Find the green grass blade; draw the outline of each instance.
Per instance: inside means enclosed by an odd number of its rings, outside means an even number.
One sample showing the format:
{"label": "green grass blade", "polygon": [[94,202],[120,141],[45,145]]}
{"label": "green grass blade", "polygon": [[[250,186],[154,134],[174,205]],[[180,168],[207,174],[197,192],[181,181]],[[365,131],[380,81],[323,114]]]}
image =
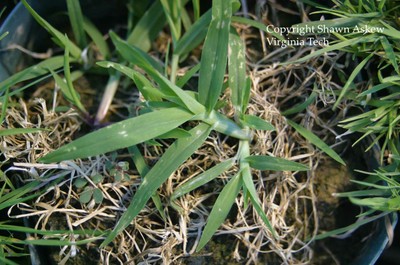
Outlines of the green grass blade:
{"label": "green grass blade", "polygon": [[[74,88],[71,77],[70,66],[70,60],[69,47],[68,43],[65,47],[64,56],[64,72],[66,83],[67,86],[69,91],[69,94],[72,98],[72,102],[81,112],[86,113],[87,113],[86,109],[80,101],[80,97],[78,93]],[[66,35],[65,37],[67,39],[68,39]]]}
{"label": "green grass blade", "polygon": [[131,33],[128,37],[127,40],[128,43],[135,46],[144,51],[150,50],[152,42],[158,35],[166,23],[166,19],[161,2],[156,0],[154,3],[146,12],[140,19]]}
{"label": "green grass blade", "polygon": [[282,64],[283,65],[298,63],[302,63],[307,61],[311,59],[312,58],[319,56],[325,53],[333,51],[342,49],[346,47],[356,45],[360,43],[374,42],[376,38],[376,36],[375,35],[371,35],[369,36],[356,38],[342,41],[338,43],[324,47],[324,48],[314,51],[308,55],[294,61],[290,61]]}
{"label": "green grass blade", "polygon": [[80,158],[84,158],[101,154],[134,145],[152,139],[177,127],[190,119],[194,116],[188,112],[178,108],[172,108],[170,109],[164,109],[152,112],[122,121],[88,134],[64,146],[40,159],[41,162],[47,163]]}
{"label": "green grass blade", "polygon": [[287,116],[293,114],[298,113],[304,110],[315,100],[318,95],[316,91],[313,91],[311,94],[304,102],[297,105],[292,108],[289,109],[283,112],[282,111],[282,115]]}
{"label": "green grass blade", "polygon": [[372,53],[364,59],[353,71],[348,79],[346,83],[343,87],[338,98],[337,99],[333,107],[335,109],[339,105],[341,101],[348,91],[353,81],[364,67],[374,54],[375,53]]}
{"label": "green grass blade", "polygon": [[110,243],[116,236],[126,228],[143,208],[150,197],[184,161],[188,158],[201,146],[208,136],[211,130],[210,126],[201,123],[190,131],[192,137],[181,138],[175,141],[168,149],[152,169],[147,173],[145,178],[133,197],[129,206],[125,213],[122,216],[114,228],[101,245],[103,247]]}
{"label": "green grass blade", "polygon": [[400,74],[399,72],[399,68],[397,59],[393,47],[385,36],[381,36],[380,40],[383,48],[384,48],[386,55],[397,73]]}
{"label": "green grass blade", "polygon": [[7,87],[5,93],[4,98],[3,96],[2,108],[0,118],[0,125],[2,124],[6,116],[9,100],[9,87]]}
{"label": "green grass blade", "polygon": [[249,156],[244,159],[244,161],[249,163],[250,167],[251,167],[258,170],[263,170],[286,171],[305,171],[310,169],[306,166],[302,164],[292,161],[287,160],[282,158],[267,156],[260,155],[256,156],[257,155],[253,156]]}
{"label": "green grass blade", "polygon": [[181,20],[182,14],[181,14],[183,6],[182,0],[160,0],[163,9],[169,25],[174,46],[175,46],[176,42],[180,39],[182,29],[182,25]]}
{"label": "green grass blade", "polygon": [[242,177],[244,185],[246,188],[250,197],[253,206],[257,213],[263,221],[264,223],[271,232],[275,238],[277,238],[277,234],[275,230],[268,219],[268,218],[263,210],[258,197],[257,192],[254,186],[250,169],[248,166],[245,166],[242,171]]}
{"label": "green grass blade", "polygon": [[0,136],[6,136],[22,134],[29,133],[36,133],[41,132],[46,130],[47,129],[35,128],[15,128],[11,129],[1,129],[0,132]]}
{"label": "green grass blade", "polygon": [[359,227],[372,222],[381,218],[385,216],[386,215],[390,214],[390,212],[384,212],[384,213],[374,216],[363,219],[352,224],[348,226],[320,234],[313,238],[315,240],[320,240],[326,238],[344,233],[345,233],[351,230],[358,229]]}
{"label": "green grass blade", "polygon": [[287,120],[288,124],[294,128],[297,132],[309,141],[314,145],[320,149],[336,161],[343,165],[346,165],[344,161],[336,152],[320,139],[320,138],[310,131],[290,120]]}
{"label": "green grass blade", "polygon": [[[145,179],[146,174],[150,171],[142,154],[137,146],[136,145],[128,148],[128,150],[135,165],[135,167],[138,171],[143,180],[144,177]],[[166,218],[160,196],[156,193],[154,193],[151,197],[153,202],[157,209],[164,221]]]}
{"label": "green grass blade", "polygon": [[260,130],[274,131],[275,129],[273,125],[268,122],[257,116],[251,115],[244,115],[244,119],[243,121],[245,125],[253,129]]}
{"label": "green grass blade", "polygon": [[63,34],[52,26],[37,13],[32,8],[27,2],[26,0],[22,0],[23,5],[24,5],[38,23],[45,29],[55,38],[58,43],[62,45],[63,48],[68,45],[70,48],[71,55],[75,58],[80,58],[82,51],[81,49],[72,42],[67,39]]}
{"label": "green grass blade", "polygon": [[84,18],[83,22],[83,26],[85,31],[89,36],[92,40],[98,49],[101,55],[106,59],[110,57],[110,51],[108,45],[103,36],[96,26],[88,19]]}
{"label": "green grass blade", "polygon": [[199,97],[199,102],[207,108],[205,109],[209,112],[213,109],[219,98],[222,88],[227,61],[227,57],[232,8],[231,1],[223,0],[214,0],[212,8],[212,18],[205,41],[201,58],[200,76],[198,89]]}
{"label": "green grass blade", "polygon": [[8,87],[11,87],[20,82],[26,81],[32,79],[37,78],[49,73],[49,69],[55,70],[62,67],[64,63],[64,59],[63,56],[56,56],[45,60],[39,63],[34,66],[29,67],[11,76],[0,83],[0,94],[4,93]]}
{"label": "green grass blade", "polygon": [[68,16],[70,20],[71,27],[78,45],[82,49],[87,46],[87,41],[84,28],[84,21],[82,12],[79,0],[67,0],[67,6]]}
{"label": "green grass blade", "polygon": [[280,34],[272,30],[268,30],[270,29],[263,23],[250,19],[243,17],[232,16],[232,22],[240,23],[245,25],[249,25],[265,32],[270,34],[277,39],[281,40],[285,40],[285,38]]}
{"label": "green grass blade", "polygon": [[196,64],[198,65],[193,66],[190,70],[185,73],[184,76],[183,76],[177,80],[176,85],[179,87],[183,88],[186,83],[198,72],[200,68],[200,64]]}
{"label": "green grass blade", "polygon": [[0,255],[0,260],[2,264],[9,265],[19,265],[19,264],[12,261]]}
{"label": "green grass blade", "polygon": [[228,56],[229,86],[232,92],[232,96],[231,97],[233,106],[237,111],[241,112],[242,108],[243,102],[244,89],[246,88],[246,72],[245,49],[244,44],[240,37],[235,29],[231,29],[229,36],[229,49]]}
{"label": "green grass blade", "polygon": [[172,204],[177,198],[178,198],[198,188],[214,179],[233,166],[235,161],[234,159],[229,159],[218,164],[202,173],[181,185],[175,190],[171,196],[170,200]]}
{"label": "green grass blade", "polygon": [[204,229],[198,245],[196,248],[196,251],[200,251],[207,243],[212,237],[224,221],[229,214],[230,210],[233,205],[242,185],[241,180],[240,174],[233,176],[232,178],[221,191],[216,201],[208,218],[207,223]]}
{"label": "green grass blade", "polygon": [[189,31],[186,32],[182,37],[176,44],[176,46],[174,50],[174,54],[178,55],[183,57],[190,52],[199,45],[205,38],[207,34],[207,30],[209,25],[211,21],[211,10],[203,14],[192,26]]}
{"label": "green grass blade", "polygon": [[385,30],[384,28],[383,34],[387,36],[391,37],[395,39],[400,39],[400,31],[390,25],[382,20],[380,20],[380,24],[381,22],[386,28]]}

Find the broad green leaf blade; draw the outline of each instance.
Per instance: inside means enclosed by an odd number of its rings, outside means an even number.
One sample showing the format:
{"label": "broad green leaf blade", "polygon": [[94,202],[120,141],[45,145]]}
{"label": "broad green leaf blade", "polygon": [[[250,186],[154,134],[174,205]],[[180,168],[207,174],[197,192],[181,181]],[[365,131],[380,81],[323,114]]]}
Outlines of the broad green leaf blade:
{"label": "broad green leaf blade", "polygon": [[68,15],[73,33],[77,43],[79,47],[83,49],[83,48],[87,46],[87,41],[84,29],[84,21],[82,12],[81,7],[79,3],[79,0],[67,0],[67,5]]}
{"label": "broad green leaf blade", "polygon": [[310,169],[306,166],[302,164],[284,159],[282,158],[267,156],[260,155],[258,156],[249,156],[244,159],[244,161],[249,163],[250,167],[251,167],[258,170],[264,170],[285,171],[305,171]]}
{"label": "broad green leaf blade", "polygon": [[242,170],[242,177],[244,185],[249,193],[252,204],[257,213],[263,221],[264,223],[271,232],[275,238],[277,238],[277,234],[267,217],[260,203],[258,195],[253,182],[251,173],[250,169],[247,164],[243,169],[242,164],[241,166]]}
{"label": "broad green leaf blade", "polygon": [[253,129],[260,130],[274,131],[275,129],[273,125],[268,122],[257,116],[251,115],[244,115],[244,120],[243,122],[249,127]]}
{"label": "broad green leaf blade", "polygon": [[234,165],[235,159],[229,159],[218,164],[202,173],[181,185],[174,191],[170,198],[171,202],[195,189],[199,188],[200,187],[214,179],[230,168]]}
{"label": "broad green leaf blade", "polygon": [[177,128],[158,136],[157,139],[163,139],[180,138],[189,137],[192,135],[187,131],[186,130],[179,128]]}
{"label": "broad green leaf blade", "polygon": [[144,51],[150,50],[152,42],[155,39],[166,23],[166,18],[160,1],[155,1],[154,3],[146,12],[141,18],[127,39],[128,43],[135,46]]}
{"label": "broad green leaf blade", "polygon": [[346,164],[342,158],[331,148],[325,143],[317,136],[315,134],[301,126],[294,122],[288,119],[287,121],[289,125],[293,127],[297,132],[309,141],[314,145],[320,149],[333,159],[343,165],[347,165]]}
{"label": "broad green leaf blade", "polygon": [[205,41],[201,58],[201,62],[199,84],[198,93],[199,91],[199,102],[207,108],[205,109],[209,112],[213,109],[219,98],[222,88],[227,61],[227,57],[232,8],[231,1],[221,0],[214,0],[212,8],[212,18]]}
{"label": "broad green leaf blade", "polygon": [[211,10],[203,14],[200,19],[195,22],[192,26],[189,31],[184,34],[181,39],[179,39],[174,50],[174,54],[178,55],[183,57],[194,49],[201,44],[201,43],[205,38],[207,34],[207,30],[211,20]]}
{"label": "broad green leaf blade", "polygon": [[47,129],[35,128],[15,128],[11,129],[1,129],[0,132],[0,136],[6,136],[22,134],[29,133],[36,133],[41,132],[46,130]]}
{"label": "broad green leaf blade", "polygon": [[372,53],[364,59],[353,71],[348,79],[346,83],[343,87],[341,91],[339,96],[336,101],[333,108],[336,108],[340,103],[342,99],[346,94],[347,93],[349,88],[353,81],[364,67],[374,54],[375,53]]}
{"label": "broad green leaf blade", "polygon": [[83,22],[83,26],[85,31],[90,37],[98,49],[101,55],[106,59],[110,57],[110,51],[108,45],[100,31],[99,31],[96,27],[89,19],[85,18],[84,18]]}
{"label": "broad green leaf blade", "polygon": [[[110,34],[117,49],[124,58],[129,61],[137,65],[145,70],[159,85],[162,92],[166,94],[178,97],[181,101],[180,105],[191,111],[195,114],[200,114],[204,112],[204,106],[202,105],[185,91],[178,87],[161,74],[162,71],[156,71],[149,61],[146,57],[141,57],[143,52],[140,52],[139,50],[120,39],[116,34],[110,33]],[[111,63],[109,67],[112,67]]]}
{"label": "broad green leaf blade", "polygon": [[207,243],[212,237],[224,221],[228,215],[232,206],[233,205],[242,185],[241,180],[240,174],[236,174],[227,184],[222,190],[217,199],[208,218],[207,223],[204,229],[198,245],[196,248],[196,251],[200,251]]}
{"label": "broad green leaf blade", "polygon": [[243,99],[244,91],[246,87],[246,72],[245,49],[244,44],[240,37],[235,29],[231,29],[229,36],[228,64],[229,78],[228,77],[229,86],[232,92],[232,96],[231,97],[233,106],[237,111],[241,112],[243,103]]}
{"label": "broad green leaf blade", "polygon": [[181,138],[175,141],[168,149],[152,169],[147,173],[145,178],[133,197],[129,206],[125,213],[122,216],[114,228],[101,245],[103,247],[110,243],[114,238],[128,226],[137,215],[145,206],[148,200],[151,196],[185,160],[191,156],[204,142],[208,136],[211,130],[210,126],[201,123],[190,131],[192,137]]}
{"label": "broad green leaf blade", "polygon": [[63,34],[52,26],[37,13],[32,8],[27,2],[26,0],[22,0],[23,5],[24,5],[38,23],[52,35],[63,48],[68,44],[70,48],[71,55],[75,58],[80,58],[82,51],[81,49],[72,42],[67,39]]}
{"label": "broad green leaf blade", "polygon": [[62,147],[40,159],[41,162],[47,163],[80,158],[84,158],[101,154],[130,146],[152,139],[177,127],[190,119],[194,116],[188,112],[178,108],[172,108],[170,109],[164,109],[152,112],[122,121],[88,134]]}

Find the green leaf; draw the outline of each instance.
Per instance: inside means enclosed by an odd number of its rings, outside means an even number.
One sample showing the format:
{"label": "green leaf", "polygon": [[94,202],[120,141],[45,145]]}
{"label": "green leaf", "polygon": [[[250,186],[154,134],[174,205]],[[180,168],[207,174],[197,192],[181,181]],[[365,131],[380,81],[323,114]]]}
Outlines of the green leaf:
{"label": "green leaf", "polygon": [[93,188],[89,187],[86,187],[84,191],[81,193],[80,193],[79,197],[79,201],[84,204],[89,203],[90,199],[91,200],[93,193]]}
{"label": "green leaf", "polygon": [[87,42],[85,33],[84,28],[84,21],[80,4],[79,5],[79,0],[66,0],[67,4],[68,16],[70,20],[70,22],[74,35],[79,47],[83,48],[87,46]]}
{"label": "green leaf", "polygon": [[203,14],[200,19],[195,22],[192,26],[189,31],[184,34],[181,39],[179,39],[174,50],[174,54],[181,56],[184,56],[193,50],[200,45],[205,38],[207,34],[208,27],[211,21],[211,10]]}
{"label": "green leaf", "polygon": [[245,48],[243,42],[238,34],[235,29],[231,29],[229,36],[229,49],[228,56],[229,86],[232,92],[232,96],[231,97],[233,105],[237,111],[241,112],[243,104],[244,91],[246,87],[246,71]]}
{"label": "green leaf", "polygon": [[199,102],[206,107],[206,111],[210,112],[214,107],[217,102],[221,92],[226,68],[228,47],[232,8],[231,1],[221,0],[214,0],[212,8],[212,18],[205,41],[201,58],[201,62],[199,84],[198,88],[199,96]]}
{"label": "green leaf", "polygon": [[[20,82],[21,82],[36,78],[49,73],[49,69],[54,70],[62,67],[64,63],[64,59],[63,56],[55,56],[45,60],[33,66],[26,68],[22,71],[18,72],[1,82],[0,83],[0,94],[3,94],[7,88],[11,87]],[[14,94],[10,93],[10,96]]]}
{"label": "green leaf", "polygon": [[[76,90],[74,89],[71,77],[70,67],[69,48],[70,48],[68,44],[65,46],[64,59],[64,73],[67,87],[69,91],[69,93],[68,93],[71,98],[72,102],[78,109],[84,113],[87,113],[84,106],[83,105],[80,101],[80,97]],[[67,39],[68,39],[66,35],[65,37]]]}
{"label": "green leaf", "polygon": [[10,91],[9,87],[7,87],[5,92],[5,96],[4,94],[2,105],[0,119],[0,125],[2,124],[6,116],[7,112],[8,105],[9,101],[9,89]]}
{"label": "green leaf", "polygon": [[400,74],[399,71],[399,65],[398,67],[399,62],[397,60],[396,55],[393,49],[393,47],[389,42],[387,38],[383,36],[381,36],[380,39],[381,43],[390,62],[394,68],[397,73]]}
{"label": "green leaf", "polygon": [[287,120],[288,124],[294,128],[298,133],[304,137],[314,145],[320,149],[333,159],[343,165],[347,165],[346,164],[342,158],[331,148],[325,143],[317,136],[315,134],[301,126],[290,120]]}
{"label": "green leaf", "polygon": [[160,0],[163,9],[168,22],[171,33],[172,39],[174,44],[176,44],[177,40],[179,40],[181,33],[182,24],[181,23],[182,11],[183,5],[182,0]]}
{"label": "green leaf", "polygon": [[22,0],[23,5],[24,5],[38,23],[54,37],[58,44],[59,43],[64,48],[68,45],[70,48],[71,55],[75,58],[80,58],[82,51],[81,49],[72,42],[67,39],[63,34],[52,26],[37,13],[32,8],[27,2],[26,0]]}
{"label": "green leaf", "polygon": [[89,19],[85,18],[84,17],[83,24],[84,22],[83,27],[86,32],[90,37],[98,49],[101,55],[105,58],[109,58],[110,56],[110,51],[108,45],[100,31],[96,28],[96,27]]}
{"label": "green leaf", "polygon": [[46,131],[46,129],[36,128],[14,128],[10,129],[1,129],[0,132],[0,136],[6,136],[22,134],[29,133],[36,133],[44,131]]}
{"label": "green leaf", "polygon": [[374,54],[375,53],[372,53],[364,59],[353,71],[348,79],[346,83],[343,87],[338,98],[335,103],[333,108],[336,108],[340,103],[342,99],[346,94],[347,93],[349,88],[353,81],[360,72],[371,58]]}
{"label": "green leaf", "polygon": [[128,43],[135,46],[144,51],[150,50],[152,42],[158,35],[164,26],[166,22],[166,18],[160,1],[155,1],[154,3],[146,12],[141,18],[127,39]]}
{"label": "green leaf", "polygon": [[232,22],[240,23],[245,25],[249,25],[265,32],[270,34],[274,37],[280,40],[285,40],[285,39],[281,34],[269,29],[264,23],[260,22],[247,18],[243,17],[233,16],[232,18]]}
{"label": "green leaf", "polygon": [[102,182],[104,178],[104,176],[102,174],[98,173],[97,173],[93,175],[92,174],[91,178],[94,184],[98,184]]}
{"label": "green leaf", "polygon": [[177,206],[174,202],[176,199],[200,187],[214,179],[233,166],[235,162],[235,159],[229,159],[218,164],[202,173],[198,175],[186,182],[181,185],[175,190],[171,196],[170,200],[172,205],[176,207]]}
{"label": "green leaf", "polygon": [[180,138],[173,143],[150,171],[146,175],[142,183],[139,187],[131,201],[130,205],[126,211],[122,216],[111,233],[107,237],[101,245],[103,247],[110,243],[114,238],[128,226],[137,215],[145,206],[148,200],[151,196],[183,162],[193,154],[203,143],[209,134],[211,129],[207,124],[201,124],[190,130],[191,137]]}
{"label": "green leaf", "polygon": [[190,70],[185,73],[184,76],[183,76],[177,80],[176,84],[177,86],[182,88],[194,75],[195,74],[199,71],[200,67],[200,64],[196,64],[198,65],[193,66]]}
{"label": "green leaf", "polygon": [[79,189],[85,187],[87,183],[87,180],[83,178],[77,178],[76,180],[75,178],[74,185],[75,187]]}
{"label": "green leaf", "polygon": [[122,121],[88,134],[64,146],[40,159],[40,161],[45,163],[56,162],[78,158],[83,158],[97,155],[134,145],[152,139],[177,127],[183,123],[191,119],[193,115],[179,108],[173,108],[169,109],[164,109],[156,111]]}
{"label": "green leaf", "polygon": [[305,171],[310,169],[306,166],[302,164],[284,159],[276,157],[266,156],[258,155],[260,156],[249,156],[244,159],[244,161],[249,163],[250,167],[251,167],[258,170],[264,170],[285,171]]}
{"label": "green leaf", "polygon": [[244,115],[244,119],[243,122],[249,127],[253,129],[260,130],[274,131],[275,129],[273,125],[257,116],[251,115]]}
{"label": "green leaf", "polygon": [[219,195],[217,199],[207,220],[207,223],[204,229],[198,245],[196,248],[196,251],[200,251],[207,243],[212,237],[224,221],[228,215],[233,205],[242,185],[241,181],[240,174],[236,174],[226,185],[222,190]]}
{"label": "green leaf", "polygon": [[[316,98],[318,94],[317,94],[316,90],[314,90],[311,94],[304,102],[297,105],[283,112],[282,111],[282,115],[287,116],[293,114],[298,113],[306,109]],[[315,83],[314,88],[316,88],[317,85]]]}
{"label": "green leaf", "polygon": [[95,188],[93,191],[93,198],[96,204],[100,204],[103,201],[104,197],[102,192],[99,188]]}
{"label": "green leaf", "polygon": [[176,128],[172,130],[157,137],[157,139],[163,139],[180,138],[189,137],[192,135],[189,132],[183,129],[179,128]]}

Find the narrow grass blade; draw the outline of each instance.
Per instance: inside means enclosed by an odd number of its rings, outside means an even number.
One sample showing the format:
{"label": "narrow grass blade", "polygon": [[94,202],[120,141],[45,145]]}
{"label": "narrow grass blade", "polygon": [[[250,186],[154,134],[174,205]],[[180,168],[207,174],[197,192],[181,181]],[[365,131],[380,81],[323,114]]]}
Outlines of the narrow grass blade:
{"label": "narrow grass blade", "polygon": [[219,195],[216,201],[208,218],[207,223],[204,229],[198,245],[196,248],[196,251],[200,251],[207,243],[212,237],[224,221],[228,215],[233,205],[242,185],[241,180],[240,174],[236,174],[227,184],[222,190]]}
{"label": "narrow grass blade", "polygon": [[52,26],[37,13],[32,8],[27,2],[26,0],[22,0],[23,5],[24,5],[38,23],[52,35],[57,41],[57,42],[61,44],[63,48],[68,45],[70,48],[71,55],[75,58],[80,58],[82,51],[81,49],[72,42],[67,39],[63,34]]}
{"label": "narrow grass blade", "polygon": [[213,110],[210,114],[205,117],[198,117],[198,119],[213,126],[213,129],[216,131],[235,138],[243,140],[250,140],[252,135],[245,130],[244,130],[236,123],[224,115],[221,114],[217,111]]}
{"label": "narrow grass blade", "polygon": [[79,0],[67,0],[67,7],[68,15],[70,22],[72,30],[79,47],[83,49],[83,48],[87,46],[87,41],[84,28],[84,21],[82,12]]}
{"label": "narrow grass blade", "polygon": [[257,116],[251,115],[244,115],[244,119],[243,121],[245,125],[253,129],[260,130],[274,131],[275,129],[273,125],[268,122]]}
{"label": "narrow grass blade", "polygon": [[110,57],[110,51],[108,45],[103,36],[96,26],[88,19],[84,18],[83,22],[83,26],[85,31],[89,36],[92,40],[98,49],[101,55],[106,59]]}
{"label": "narrow grass blade", "polygon": [[[150,170],[142,154],[139,149],[136,145],[135,145],[128,148],[129,153],[130,153],[136,169],[137,169],[139,173],[142,178],[143,179]],[[153,202],[164,221],[165,219],[166,221],[166,217],[165,215],[163,206],[159,195],[155,192],[151,197]]]}
{"label": "narrow grass blade", "polygon": [[208,136],[211,130],[210,126],[201,123],[190,131],[192,137],[181,138],[175,141],[168,149],[152,169],[147,173],[145,178],[132,199],[128,208],[110,233],[101,245],[103,247],[110,243],[114,238],[128,226],[137,215],[145,206],[148,200],[151,196],[185,160],[191,156],[203,143]]}
{"label": "narrow grass blade", "polygon": [[365,36],[367,37],[362,37],[346,40],[340,42],[323,48],[312,52],[312,53],[294,61],[290,61],[285,63],[282,63],[282,65],[302,63],[307,61],[311,59],[312,58],[319,56],[325,53],[330,52],[335,50],[339,50],[349,46],[357,45],[359,43],[375,42],[375,36]]}
{"label": "narrow grass blade", "polygon": [[375,53],[372,53],[364,59],[353,71],[348,79],[346,83],[343,87],[338,98],[337,99],[333,107],[333,108],[337,108],[341,101],[348,91],[353,81],[364,67],[374,54]]}
{"label": "narrow grass blade", "polygon": [[284,159],[276,157],[266,156],[258,155],[260,156],[249,156],[244,159],[244,161],[249,163],[250,167],[251,167],[258,170],[264,170],[285,171],[306,171],[310,169],[306,166],[302,164]]}
{"label": "narrow grass blade", "polygon": [[22,134],[29,133],[36,133],[41,132],[46,130],[47,129],[35,128],[15,128],[11,129],[1,129],[0,132],[0,136],[6,136]]}
{"label": "narrow grass blade", "polygon": [[161,2],[156,0],[153,5],[148,9],[138,22],[133,30],[128,37],[127,40],[128,43],[135,46],[144,51],[150,50],[152,42],[155,39],[166,23],[166,19]]}
{"label": "narrow grass blade", "polygon": [[9,87],[7,87],[5,93],[4,97],[3,98],[1,114],[0,119],[0,125],[2,124],[6,116],[8,106],[9,98]]}
{"label": "narrow grass blade", "polygon": [[382,20],[380,20],[380,24],[381,23],[387,28],[383,30],[383,34],[387,36],[391,37],[395,39],[400,39],[400,31],[390,25]]}
{"label": "narrow grass blade", "polygon": [[178,198],[198,188],[214,179],[233,166],[235,161],[234,159],[229,159],[218,164],[202,173],[190,180],[181,185],[175,190],[171,196],[170,201],[174,206],[173,201],[174,201]]}
{"label": "narrow grass blade", "polygon": [[250,168],[247,166],[242,169],[242,177],[244,185],[246,188],[250,197],[253,206],[257,213],[263,221],[274,237],[277,238],[277,234],[275,230],[268,219],[260,203],[258,195],[253,183]]}
{"label": "narrow grass blade", "polygon": [[380,39],[382,46],[384,49],[387,57],[397,73],[400,74],[399,72],[399,68],[397,59],[393,47],[390,43],[386,37],[382,36],[381,35]]}
{"label": "narrow grass blade", "polygon": [[172,108],[152,112],[122,121],[88,134],[62,147],[40,159],[40,161],[45,163],[56,162],[78,158],[84,158],[101,154],[130,146],[152,139],[177,127],[190,119],[194,116],[188,112],[178,108]]}
{"label": "narrow grass blade", "polygon": [[183,6],[182,1],[183,0],[160,0],[163,9],[169,25],[169,27],[171,31],[171,35],[173,40],[174,46],[179,39],[181,35],[181,27],[182,29],[181,18],[182,17],[181,10]]}
{"label": "narrow grass blade", "polygon": [[250,19],[243,17],[233,16],[232,18],[232,22],[241,23],[239,24],[249,25],[265,32],[270,34],[277,39],[281,40],[285,40],[285,39],[281,34],[269,29],[264,23],[260,22]]}
{"label": "narrow grass blade", "polygon": [[204,112],[204,106],[202,105],[185,91],[178,87],[161,74],[162,72],[154,70],[151,64],[148,60],[142,58],[140,51],[136,49],[120,39],[116,34],[110,33],[113,41],[121,55],[127,60],[137,65],[142,68],[159,84],[160,88],[165,94],[174,95],[180,99],[184,107],[191,111],[195,114],[199,114]]}
{"label": "narrow grass blade", "polygon": [[304,102],[297,105],[292,108],[289,109],[283,112],[282,111],[282,115],[287,116],[293,114],[298,113],[304,110],[312,103],[313,103],[317,96],[317,94],[314,90],[311,94]]}
{"label": "narrow grass blade", "polygon": [[228,56],[229,86],[232,92],[232,103],[234,107],[237,111],[241,112],[242,107],[243,103],[243,93],[246,86],[246,67],[244,43],[243,42],[238,34],[235,29],[231,29],[229,36],[229,49]]}
{"label": "narrow grass blade", "polygon": [[290,120],[287,120],[288,124],[294,128],[298,133],[304,137],[314,145],[320,149],[333,159],[343,165],[346,165],[344,161],[336,152],[320,139],[320,138],[310,131]]}
{"label": "narrow grass blade", "polygon": [[200,103],[205,106],[207,111],[210,112],[214,107],[217,102],[222,90],[223,81],[227,62],[227,56],[232,9],[231,1],[221,0],[214,0],[212,8],[212,18],[205,41],[201,58],[200,76],[198,90]]}
{"label": "narrow grass blade", "polygon": [[[70,68],[70,60],[69,47],[68,43],[65,47],[64,58],[64,72],[67,88],[68,86],[69,94],[72,98],[72,102],[82,113],[87,113],[86,109],[80,101],[80,97],[78,93],[75,89],[72,82]],[[66,35],[65,37],[67,39],[68,39]]]}
{"label": "narrow grass blade", "polygon": [[366,224],[370,223],[383,217],[391,213],[389,212],[385,212],[378,215],[366,218],[356,222],[348,226],[320,234],[313,238],[315,240],[319,240],[333,236],[339,235],[343,233],[345,233],[351,230],[357,229],[362,226]]}
{"label": "narrow grass blade", "polygon": [[375,93],[389,87],[393,86],[393,84],[391,83],[381,83],[377,85],[376,85],[369,89],[359,94],[357,97],[358,98],[365,96],[369,94]]}
{"label": "narrow grass blade", "polygon": [[192,26],[189,31],[188,31],[177,41],[176,46],[174,50],[174,54],[178,55],[183,57],[190,52],[195,48],[200,45],[205,38],[207,34],[207,30],[209,25],[211,21],[211,10],[203,14]]}
{"label": "narrow grass blade", "polygon": [[198,65],[193,66],[190,70],[185,73],[184,76],[183,76],[177,80],[176,85],[179,87],[183,88],[190,79],[198,72],[200,68],[200,64],[196,64]]}
{"label": "narrow grass blade", "polygon": [[49,73],[49,69],[54,70],[63,67],[64,61],[63,56],[57,56],[50,58],[43,61],[34,66],[29,67],[15,74],[1,82],[0,83],[0,94],[4,93],[8,87],[11,87],[20,82],[26,81],[32,79],[37,78]]}

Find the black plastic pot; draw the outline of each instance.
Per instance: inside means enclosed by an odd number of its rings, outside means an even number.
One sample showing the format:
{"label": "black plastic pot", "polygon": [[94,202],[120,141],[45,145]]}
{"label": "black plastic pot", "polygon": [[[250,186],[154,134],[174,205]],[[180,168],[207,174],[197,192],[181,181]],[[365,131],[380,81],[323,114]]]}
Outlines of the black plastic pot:
{"label": "black plastic pot", "polygon": [[[3,51],[11,44],[17,44],[23,47],[28,47],[32,45],[31,41],[33,34],[40,28],[22,4],[18,4],[9,15],[0,28],[0,35],[7,31],[10,32],[8,36],[0,42],[0,49],[3,50],[0,54],[0,81],[2,81],[11,75],[17,70],[22,58],[22,53],[17,50]],[[377,220],[377,228],[369,239],[364,243],[364,247],[358,250],[350,249],[348,251],[354,251],[354,259],[353,264],[362,265],[374,264],[380,256],[388,243],[388,238],[386,228],[385,219]],[[65,1],[61,0],[44,1],[32,0],[28,3],[40,14],[45,16],[56,11],[65,10]],[[109,9],[116,8],[114,4],[108,1],[81,1],[83,6],[82,9],[86,11],[96,8],[92,13],[94,17],[103,17],[101,16],[115,11]],[[395,226],[397,222],[397,214],[390,214],[391,226]],[[99,13],[99,2],[103,2],[103,8]]]}

